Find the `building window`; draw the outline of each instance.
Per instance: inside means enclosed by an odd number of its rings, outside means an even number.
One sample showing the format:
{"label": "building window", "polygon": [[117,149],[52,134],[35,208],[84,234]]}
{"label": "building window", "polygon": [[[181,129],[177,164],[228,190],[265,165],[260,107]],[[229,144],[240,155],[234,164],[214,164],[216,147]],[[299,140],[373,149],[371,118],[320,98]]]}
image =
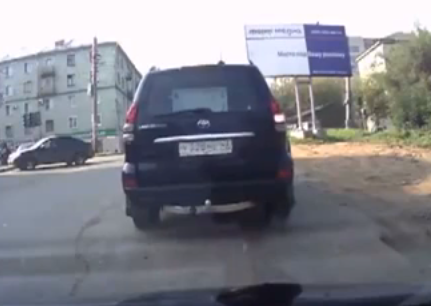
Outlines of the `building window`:
{"label": "building window", "polygon": [[125,87],[126,82],[124,76],[122,79],[122,85],[121,83],[123,90]]}
{"label": "building window", "polygon": [[120,68],[123,69],[124,67],[124,61],[122,57],[120,57]]}
{"label": "building window", "polygon": [[25,74],[27,74],[31,73],[32,69],[32,67],[30,63],[24,63],[24,70]]}
{"label": "building window", "polygon": [[117,84],[120,85],[121,81],[121,77],[119,73],[117,73]]}
{"label": "building window", "polygon": [[42,102],[43,108],[47,111],[51,110],[53,107],[53,103],[52,99],[46,99],[48,98],[42,100]]}
{"label": "building window", "polygon": [[74,74],[71,74],[67,75],[67,85],[68,87],[72,87],[75,86],[75,76]]}
{"label": "building window", "polygon": [[24,83],[24,90],[23,88],[24,93],[31,93],[32,89],[32,82],[30,81],[28,81]]}
{"label": "building window", "polygon": [[77,118],[76,116],[73,116],[69,117],[69,128],[72,129],[76,129],[77,127]]}
{"label": "building window", "polygon": [[46,66],[51,66],[53,62],[51,58],[48,58],[48,60],[47,58],[45,62]]}
{"label": "building window", "polygon": [[30,104],[26,103],[24,105],[24,114],[30,113],[29,112],[29,105]]}
{"label": "building window", "polygon": [[70,67],[74,67],[75,65],[75,54],[68,54],[67,57],[67,66]]}
{"label": "building window", "polygon": [[11,66],[6,66],[4,69],[4,74],[6,78],[9,78],[13,76],[13,70]]}
{"label": "building window", "polygon": [[54,121],[51,119],[49,119],[45,121],[45,131],[48,133],[54,132]]}
{"label": "building window", "polygon": [[13,138],[13,127],[9,125],[5,127],[5,134],[6,138]]}
{"label": "building window", "polygon": [[11,109],[10,105],[6,105],[5,108],[5,114],[6,116],[10,116],[11,114]]}
{"label": "building window", "polygon": [[6,86],[5,89],[5,95],[8,96],[13,96],[13,88],[10,86]]}
{"label": "building window", "polygon": [[70,107],[74,108],[76,107],[76,103],[75,96],[73,95],[72,95],[68,96],[68,98]]}

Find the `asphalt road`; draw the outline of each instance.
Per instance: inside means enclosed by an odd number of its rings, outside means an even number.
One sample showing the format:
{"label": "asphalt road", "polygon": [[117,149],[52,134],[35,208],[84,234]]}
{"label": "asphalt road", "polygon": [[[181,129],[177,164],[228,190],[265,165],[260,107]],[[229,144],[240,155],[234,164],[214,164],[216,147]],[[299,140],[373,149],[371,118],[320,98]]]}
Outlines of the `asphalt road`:
{"label": "asphalt road", "polygon": [[268,281],[300,282],[308,284],[418,282],[424,279],[423,267],[410,258],[395,250],[382,241],[382,229],[373,219],[353,207],[355,199],[343,194],[332,194],[315,183],[298,176],[296,186],[298,204],[285,231],[274,229],[259,233],[241,231],[237,226],[213,224],[207,217],[167,217],[161,229],[150,233],[139,232],[133,226],[131,220],[124,215],[124,201],[120,184],[121,157],[107,157],[80,168],[48,167],[30,172],[14,171],[0,174],[0,302],[25,302],[72,301],[103,296],[115,299],[131,297],[138,294],[160,290],[242,285]]}

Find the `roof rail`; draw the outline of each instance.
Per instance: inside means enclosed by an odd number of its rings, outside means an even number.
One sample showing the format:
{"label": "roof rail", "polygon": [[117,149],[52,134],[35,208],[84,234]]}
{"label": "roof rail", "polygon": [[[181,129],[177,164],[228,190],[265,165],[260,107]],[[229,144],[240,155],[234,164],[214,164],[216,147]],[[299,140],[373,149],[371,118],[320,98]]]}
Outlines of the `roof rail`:
{"label": "roof rail", "polygon": [[254,66],[254,63],[250,60],[249,59],[249,64],[253,66]]}
{"label": "roof rail", "polygon": [[159,70],[156,66],[152,66],[149,71],[150,72],[158,71]]}

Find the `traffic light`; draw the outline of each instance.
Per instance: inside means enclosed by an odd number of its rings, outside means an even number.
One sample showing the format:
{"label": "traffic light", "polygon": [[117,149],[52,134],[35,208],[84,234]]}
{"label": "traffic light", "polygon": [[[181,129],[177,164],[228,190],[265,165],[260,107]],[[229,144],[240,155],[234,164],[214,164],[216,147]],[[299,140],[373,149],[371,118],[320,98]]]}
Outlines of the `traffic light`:
{"label": "traffic light", "polygon": [[23,115],[23,123],[25,128],[29,128],[36,127],[41,125],[41,113],[39,112],[34,112],[30,113],[27,113]]}
{"label": "traffic light", "polygon": [[41,113],[39,112],[33,112],[35,113],[31,113],[31,120],[30,118],[31,123],[31,127],[36,127],[41,125]]}

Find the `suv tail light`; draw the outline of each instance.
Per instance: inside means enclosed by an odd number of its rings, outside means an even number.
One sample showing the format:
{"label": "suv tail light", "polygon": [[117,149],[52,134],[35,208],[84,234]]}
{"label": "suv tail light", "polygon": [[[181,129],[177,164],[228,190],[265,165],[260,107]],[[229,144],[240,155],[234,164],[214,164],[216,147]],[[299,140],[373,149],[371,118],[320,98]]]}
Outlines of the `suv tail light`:
{"label": "suv tail light", "polygon": [[273,98],[271,102],[271,110],[273,114],[274,121],[276,129],[276,130],[281,132],[286,131],[285,120],[285,116],[283,112],[279,102]]}
{"label": "suv tail light", "polygon": [[125,123],[123,127],[123,141],[127,143],[128,142],[130,142],[134,140],[134,135],[133,135],[135,123],[136,123],[138,111],[137,104],[135,101],[130,107],[127,112],[125,120]]}
{"label": "suv tail light", "polygon": [[135,124],[137,117],[137,104],[135,101],[130,107],[127,112],[125,120],[126,123],[131,124]]}

